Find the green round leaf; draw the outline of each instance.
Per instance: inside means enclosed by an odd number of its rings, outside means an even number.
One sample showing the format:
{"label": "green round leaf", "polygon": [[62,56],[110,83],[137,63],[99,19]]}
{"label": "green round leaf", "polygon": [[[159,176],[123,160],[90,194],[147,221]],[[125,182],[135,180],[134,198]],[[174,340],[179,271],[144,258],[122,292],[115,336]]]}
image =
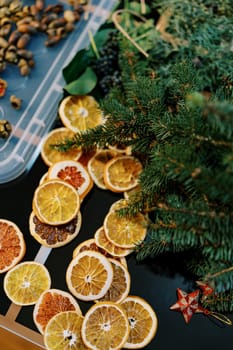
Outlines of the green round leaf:
{"label": "green round leaf", "polygon": [[64,90],[68,92],[69,94],[74,95],[85,95],[89,93],[93,90],[96,85],[97,81],[97,77],[94,71],[89,67],[88,67],[81,76],[77,79],[68,84],[64,87]]}

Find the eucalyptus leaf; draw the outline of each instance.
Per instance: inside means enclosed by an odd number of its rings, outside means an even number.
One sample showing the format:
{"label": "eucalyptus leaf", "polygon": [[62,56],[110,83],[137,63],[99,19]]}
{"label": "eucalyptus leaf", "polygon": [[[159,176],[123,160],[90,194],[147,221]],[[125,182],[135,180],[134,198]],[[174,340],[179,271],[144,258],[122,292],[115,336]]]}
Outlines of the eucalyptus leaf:
{"label": "eucalyptus leaf", "polygon": [[64,90],[68,92],[69,94],[74,95],[85,95],[89,93],[93,90],[96,85],[97,81],[97,77],[94,71],[89,67],[87,67],[83,74],[77,79],[72,81],[72,82],[64,86]]}

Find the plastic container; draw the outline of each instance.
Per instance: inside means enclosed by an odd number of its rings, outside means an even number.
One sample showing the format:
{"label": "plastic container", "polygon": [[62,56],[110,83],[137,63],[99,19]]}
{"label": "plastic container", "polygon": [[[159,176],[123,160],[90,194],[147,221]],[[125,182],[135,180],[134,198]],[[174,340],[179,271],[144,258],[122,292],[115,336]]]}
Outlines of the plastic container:
{"label": "plastic container", "polygon": [[[0,77],[8,82],[7,94],[2,98],[0,98],[0,119],[6,119],[12,124],[12,131],[8,139],[4,139],[0,138],[0,184],[5,184],[16,179],[30,169],[39,154],[41,142],[43,138],[51,129],[54,124],[57,117],[57,107],[63,93],[63,87],[65,84],[62,74],[62,70],[70,61],[79,50],[89,45],[89,30],[93,35],[107,19],[116,3],[116,0],[92,0],[88,12],[88,16],[82,15],[81,20],[75,23],[75,30],[55,46],[47,47],[44,44],[46,37],[43,33],[34,35],[30,44],[26,47],[33,52],[35,63],[30,75],[26,77],[20,75],[18,67],[13,65],[8,64],[6,70],[0,73]],[[11,95],[15,95],[22,100],[21,108],[17,110],[12,107],[9,99]],[[46,4],[53,4],[62,3],[66,9],[70,6],[64,1],[55,1],[49,0]],[[23,5],[32,4],[30,1],[24,1]]]}

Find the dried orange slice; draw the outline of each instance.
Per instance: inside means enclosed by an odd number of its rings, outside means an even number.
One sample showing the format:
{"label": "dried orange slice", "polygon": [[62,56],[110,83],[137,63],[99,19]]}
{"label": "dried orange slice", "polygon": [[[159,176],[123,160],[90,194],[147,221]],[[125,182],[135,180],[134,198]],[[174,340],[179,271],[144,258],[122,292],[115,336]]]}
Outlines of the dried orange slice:
{"label": "dried orange slice", "polygon": [[61,102],[59,106],[58,111],[60,118],[64,126],[71,130],[75,133],[82,132],[95,127],[103,123],[104,117],[103,119],[103,114],[99,107],[98,103],[93,96],[88,95],[82,96],[75,95],[71,95],[64,98]]}
{"label": "dried orange slice", "polygon": [[3,273],[9,270],[19,262],[21,261],[25,254],[26,250],[26,245],[23,234],[19,228],[14,222],[4,219],[0,219],[0,273]]}
{"label": "dried orange slice", "polygon": [[42,141],[41,152],[41,157],[46,165],[49,166],[59,161],[66,160],[78,160],[82,154],[82,152],[80,148],[71,148],[65,151],[61,151],[54,148],[53,145],[61,144],[68,140],[72,139],[75,135],[76,134],[67,128],[63,127],[59,128],[58,128],[51,131],[44,137]]}
{"label": "dried orange slice", "polygon": [[32,205],[33,210],[36,215],[42,222],[52,225],[58,225],[67,223],[77,216],[80,208],[80,201],[78,193],[74,187],[66,182],[62,180],[57,179],[53,179],[44,182],[36,188],[33,198]]}
{"label": "dried orange slice", "polygon": [[93,182],[87,170],[82,164],[77,161],[69,160],[64,160],[66,161],[61,161],[54,164],[48,169],[48,179],[53,179],[57,178],[65,181],[72,185],[78,192],[79,196],[81,200],[89,193],[93,186]]}
{"label": "dried orange slice", "polygon": [[66,279],[67,285],[71,293],[80,300],[89,301],[93,300],[98,299],[104,296],[109,288],[112,282],[113,276],[113,269],[111,264],[107,258],[102,254],[98,252],[88,250],[80,253],[74,258],[71,261],[67,269],[66,275]]}
{"label": "dried orange slice", "polygon": [[111,256],[120,258],[129,255],[132,251],[132,249],[122,248],[112,243],[107,237],[105,233],[104,227],[102,226],[96,231],[94,236],[97,246],[108,252]]}
{"label": "dried orange slice", "polygon": [[135,157],[128,155],[123,155],[121,156],[115,157],[109,161],[107,163],[104,169],[104,180],[106,187],[110,190],[114,192],[122,192],[127,191],[137,186],[138,182],[139,176],[142,170],[142,165],[140,161]]}
{"label": "dried orange slice", "polygon": [[41,222],[32,210],[29,219],[29,229],[30,233],[35,239],[39,243],[44,246],[52,248],[57,248],[65,245],[72,241],[77,236],[80,231],[82,221],[82,217],[80,211],[78,212],[77,216],[66,224],[58,225],[51,225]]}
{"label": "dried orange slice", "polygon": [[35,304],[38,300],[41,294],[46,290],[50,288],[51,282],[50,274],[45,266],[37,262],[33,261],[24,261],[26,262],[21,262],[15,266],[7,272],[4,278],[4,290],[8,298],[14,303],[18,305],[31,305]]}
{"label": "dried orange slice", "polygon": [[77,256],[80,252],[88,250],[92,250],[98,252],[102,254],[108,258],[113,258],[117,259],[125,266],[127,266],[127,263],[125,257],[116,257],[110,254],[104,249],[103,249],[96,244],[96,242],[95,238],[90,238],[78,244],[74,250],[73,251],[73,258]]}
{"label": "dried orange slice", "polygon": [[121,302],[128,296],[130,289],[131,282],[131,278],[127,268],[123,265],[117,260],[115,259],[109,258],[110,263],[111,262],[113,269],[113,279],[110,287],[105,295],[97,301],[111,301],[116,303],[120,303]]}
{"label": "dried orange slice", "polygon": [[62,290],[56,289],[48,289],[41,294],[33,309],[33,318],[34,322],[41,334],[44,334],[45,328],[51,318],[56,314],[66,311],[76,311],[80,316],[82,313],[79,305],[75,298],[69,293]]}
{"label": "dried orange slice", "polygon": [[124,248],[132,249],[137,244],[144,240],[146,235],[147,229],[147,217],[141,213],[137,213],[136,215],[132,216],[125,216],[123,217],[118,214],[117,210],[111,209],[105,217],[103,225],[107,239],[115,245]]}
{"label": "dried orange slice", "polygon": [[129,332],[129,325],[127,317],[125,312],[121,305],[117,304],[113,302],[98,302],[91,307],[85,314],[81,330],[81,334],[84,342],[89,349],[98,350],[118,350],[124,347],[124,345],[128,338]]}
{"label": "dried orange slice", "polygon": [[63,311],[53,316],[49,321],[45,329],[44,338],[44,343],[47,350],[66,350],[70,349],[75,350],[88,350],[83,341],[81,335],[81,329],[83,321],[83,316],[78,313],[79,312],[73,311]]}
{"label": "dried orange slice", "polygon": [[97,187],[106,190],[107,188],[104,181],[104,172],[105,166],[109,160],[116,156],[117,152],[107,149],[99,149],[88,162],[87,166],[89,173]]}
{"label": "dried orange slice", "polygon": [[129,337],[124,345],[124,348],[131,349],[136,349],[143,348],[151,342],[155,335],[157,330],[158,322],[157,317],[155,312],[149,303],[144,299],[140,297],[136,296],[128,296],[121,304],[125,310],[129,321],[130,327],[130,332]]}

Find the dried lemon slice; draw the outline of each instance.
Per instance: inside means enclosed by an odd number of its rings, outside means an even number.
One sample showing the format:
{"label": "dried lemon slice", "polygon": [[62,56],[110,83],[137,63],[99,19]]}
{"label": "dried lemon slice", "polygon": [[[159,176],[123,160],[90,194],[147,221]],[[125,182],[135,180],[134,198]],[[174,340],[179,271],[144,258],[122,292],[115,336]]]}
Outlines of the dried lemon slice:
{"label": "dried lemon slice", "polygon": [[53,179],[44,182],[36,188],[33,198],[32,205],[33,210],[36,215],[42,222],[52,225],[57,225],[64,224],[70,221],[78,214],[80,207],[80,201],[78,193],[74,187],[63,180]]}
{"label": "dried lemon slice", "polygon": [[57,128],[51,131],[44,137],[42,141],[41,152],[41,157],[44,162],[47,166],[51,166],[53,164],[59,161],[66,160],[78,160],[82,154],[82,152],[80,148],[71,148],[65,151],[60,151],[53,147],[53,145],[61,144],[65,142],[67,141],[65,140],[71,139],[75,136],[74,132],[65,127],[60,127],[62,128]]}
{"label": "dried lemon slice", "polygon": [[22,262],[13,267],[12,269],[7,272],[4,278],[4,290],[9,299],[13,302],[18,305],[31,305],[35,304],[38,300],[41,294],[46,290],[50,288],[51,282],[50,274],[45,266],[37,262],[33,261],[25,261],[27,262]]}
{"label": "dried lemon slice", "polygon": [[85,345],[82,339],[81,334],[81,329],[83,321],[83,316],[78,313],[79,312],[73,311],[63,311],[53,316],[49,321],[45,329],[44,338],[44,342],[47,350],[66,350],[70,349],[75,350],[89,350]]}
{"label": "dried lemon slice", "polygon": [[104,220],[104,228],[107,239],[115,245],[124,248],[132,249],[137,244],[144,240],[146,235],[147,229],[147,217],[142,214],[143,213],[138,213],[133,216],[122,217],[113,209],[109,211]]}
{"label": "dried lemon slice", "polygon": [[103,114],[99,107],[99,105],[95,98],[89,95],[82,96],[76,95],[77,96],[71,95],[64,98],[60,104],[58,110],[59,115],[62,122],[64,126],[71,130],[75,133],[82,132],[95,127],[103,123]]}

